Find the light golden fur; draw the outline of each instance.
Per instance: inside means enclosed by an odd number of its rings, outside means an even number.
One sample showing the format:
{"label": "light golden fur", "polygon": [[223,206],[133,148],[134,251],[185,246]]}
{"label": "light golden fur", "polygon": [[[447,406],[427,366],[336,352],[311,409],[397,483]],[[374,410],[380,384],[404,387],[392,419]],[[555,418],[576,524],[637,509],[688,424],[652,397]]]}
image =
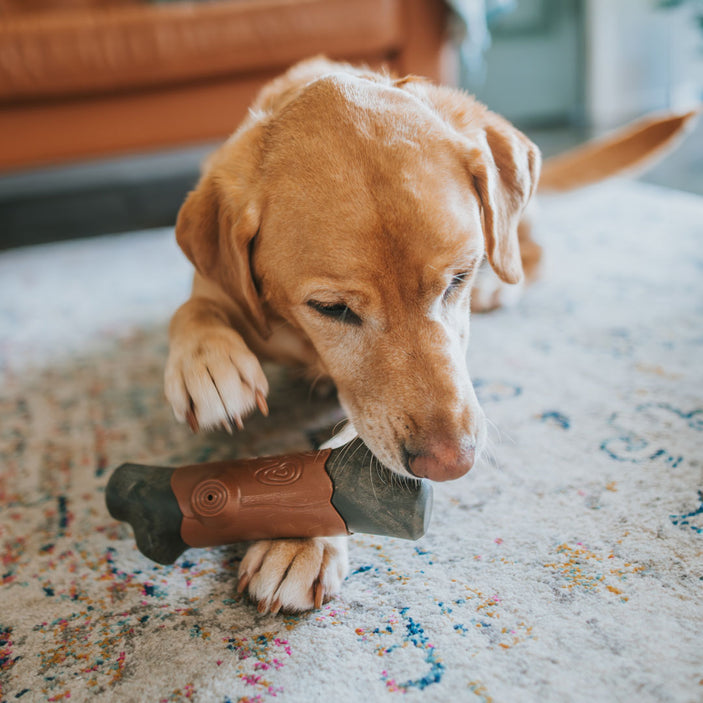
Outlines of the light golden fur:
{"label": "light golden fur", "polygon": [[[411,77],[401,79],[316,58],[297,66],[262,90],[245,122],[207,162],[201,180],[181,209],[176,228],[178,243],[197,269],[191,298],[175,313],[170,328],[171,348],[166,371],[166,393],[179,420],[187,420],[194,429],[237,426],[256,405],[265,413],[268,385],[260,363],[264,358],[305,368],[311,377],[331,377],[353,428],[383,463],[396,472],[445,481],[469,471],[484,442],[485,424],[466,366],[472,284],[485,257],[494,271],[487,296],[477,292],[473,306],[486,309],[500,304],[503,287],[534,275],[541,255],[522,216],[539,180],[540,156],[536,147],[512,125],[461,92]],[[241,564],[239,590],[247,589],[263,610],[311,608],[337,591],[346,572],[346,541],[338,539],[262,541],[252,546]]]}

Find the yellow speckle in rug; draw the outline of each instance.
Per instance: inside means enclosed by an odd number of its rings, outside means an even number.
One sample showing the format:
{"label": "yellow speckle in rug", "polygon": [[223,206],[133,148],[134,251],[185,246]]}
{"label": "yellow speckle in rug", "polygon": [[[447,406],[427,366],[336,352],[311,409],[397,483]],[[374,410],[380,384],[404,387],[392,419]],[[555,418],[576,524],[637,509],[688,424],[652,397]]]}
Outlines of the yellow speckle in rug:
{"label": "yellow speckle in rug", "polygon": [[560,587],[569,590],[597,591],[603,588],[609,592],[620,597],[621,602],[627,602],[629,598],[623,594],[623,590],[606,582],[614,578],[619,582],[624,582],[631,575],[643,572],[646,567],[625,562],[621,568],[614,566],[606,570],[602,568],[606,560],[613,560],[616,556],[610,551],[602,556],[588,549],[581,542],[576,545],[562,544],[556,548],[558,559],[551,563],[545,564],[545,568],[551,569],[560,582]]}
{"label": "yellow speckle in rug", "polygon": [[636,364],[635,368],[641,372],[655,375],[672,380],[676,380],[682,378],[681,374],[666,371],[660,364],[648,364],[641,362]]}

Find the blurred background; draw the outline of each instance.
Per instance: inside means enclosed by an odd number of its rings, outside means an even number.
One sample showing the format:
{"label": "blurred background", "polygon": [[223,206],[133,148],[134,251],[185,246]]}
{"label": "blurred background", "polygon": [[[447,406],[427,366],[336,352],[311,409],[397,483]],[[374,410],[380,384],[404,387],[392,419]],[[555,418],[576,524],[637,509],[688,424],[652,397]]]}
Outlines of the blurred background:
{"label": "blurred background", "polygon": [[[185,194],[196,183],[201,159],[235,129],[260,86],[296,61],[317,54],[389,68],[399,74],[414,73],[463,87],[529,134],[549,156],[652,111],[689,109],[703,100],[703,0],[189,0],[0,0],[0,249],[71,238],[172,225]],[[703,194],[703,128],[700,124],[682,147],[643,177],[650,182]]]}

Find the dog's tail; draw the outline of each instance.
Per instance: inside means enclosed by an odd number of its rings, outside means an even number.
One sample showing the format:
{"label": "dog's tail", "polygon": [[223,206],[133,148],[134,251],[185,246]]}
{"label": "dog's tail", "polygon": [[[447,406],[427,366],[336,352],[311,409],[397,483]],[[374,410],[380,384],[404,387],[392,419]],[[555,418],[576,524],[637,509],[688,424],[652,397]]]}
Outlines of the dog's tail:
{"label": "dog's tail", "polygon": [[674,147],[693,126],[701,108],[684,113],[670,113],[662,115],[650,115],[626,126],[603,138],[590,141],[581,146],[545,160],[542,169],[539,185],[539,192],[564,192],[591,184],[619,174],[633,174],[644,170]]}

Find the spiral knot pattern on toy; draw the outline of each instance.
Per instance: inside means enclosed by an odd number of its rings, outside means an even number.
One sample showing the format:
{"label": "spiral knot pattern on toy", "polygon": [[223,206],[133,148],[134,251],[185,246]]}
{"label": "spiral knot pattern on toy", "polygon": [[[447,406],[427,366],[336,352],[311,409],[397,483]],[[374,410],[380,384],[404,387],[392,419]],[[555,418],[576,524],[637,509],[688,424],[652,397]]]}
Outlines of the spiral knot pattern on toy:
{"label": "spiral knot pattern on toy", "polygon": [[202,482],[196,486],[192,494],[191,501],[191,507],[196,514],[205,517],[211,517],[217,515],[224,510],[227,505],[229,498],[229,492],[225,483],[216,479],[209,479]]}
{"label": "spiral knot pattern on toy", "polygon": [[278,460],[265,464],[256,470],[254,475],[257,481],[265,485],[271,485],[278,486],[291,484],[299,480],[302,475],[304,467],[304,461],[297,457],[293,457],[284,461]]}

